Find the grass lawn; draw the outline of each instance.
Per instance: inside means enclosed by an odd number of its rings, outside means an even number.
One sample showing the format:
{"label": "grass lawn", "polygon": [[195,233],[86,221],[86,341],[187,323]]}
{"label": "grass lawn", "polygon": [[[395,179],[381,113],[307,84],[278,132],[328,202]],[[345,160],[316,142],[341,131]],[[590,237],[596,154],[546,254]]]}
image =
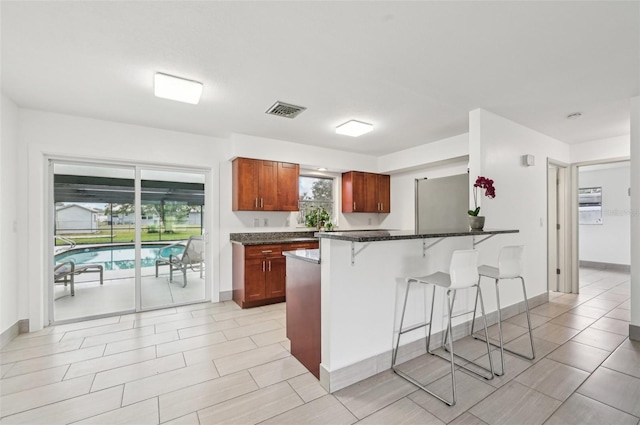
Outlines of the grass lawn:
{"label": "grass lawn", "polygon": [[[131,243],[135,241],[134,229],[123,226],[125,228],[119,228],[114,225],[113,240],[111,237],[111,233],[110,229],[105,229],[101,230],[97,233],[69,234],[60,235],[74,241],[77,245],[88,244],[128,243]],[[201,235],[201,230],[199,226],[195,227],[180,228],[172,233],[149,233],[144,229],[142,233],[142,242],[155,242],[164,241],[171,242],[179,240],[185,240],[192,236]],[[61,245],[68,245],[63,240],[55,239],[56,246]]]}

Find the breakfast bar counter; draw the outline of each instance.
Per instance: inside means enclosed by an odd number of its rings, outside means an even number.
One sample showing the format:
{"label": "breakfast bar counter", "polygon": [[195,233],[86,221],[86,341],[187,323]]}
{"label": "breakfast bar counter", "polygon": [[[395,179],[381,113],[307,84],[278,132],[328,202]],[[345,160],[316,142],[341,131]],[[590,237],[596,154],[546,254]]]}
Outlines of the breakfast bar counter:
{"label": "breakfast bar counter", "polygon": [[[328,232],[319,232],[314,235],[320,239],[321,358],[320,369],[320,382],[328,391],[333,392],[390,368],[392,349],[398,330],[406,277],[427,275],[436,271],[448,271],[451,254],[456,250],[473,248],[500,234],[499,245],[519,243],[518,230],[496,230],[472,231],[465,229],[437,230],[421,233],[404,230],[387,230]],[[409,324],[423,322],[426,313],[424,288],[412,288],[405,322]],[[403,337],[403,346],[413,344],[406,349],[404,361],[424,353],[424,335],[416,331]],[[444,329],[443,313],[445,304],[443,300],[434,306],[434,335]],[[479,251],[488,250],[487,258],[494,258],[497,245],[490,242]],[[459,298],[455,304],[461,307],[473,306],[474,299]],[[465,322],[463,317],[453,325]]]}

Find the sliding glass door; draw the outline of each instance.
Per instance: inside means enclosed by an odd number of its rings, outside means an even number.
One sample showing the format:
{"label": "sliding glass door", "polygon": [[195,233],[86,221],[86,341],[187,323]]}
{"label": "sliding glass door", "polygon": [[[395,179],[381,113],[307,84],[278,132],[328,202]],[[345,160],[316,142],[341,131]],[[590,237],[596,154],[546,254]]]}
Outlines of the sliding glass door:
{"label": "sliding glass door", "polygon": [[144,169],[141,173],[141,214],[140,238],[142,242],[141,271],[142,282],[141,291],[141,308],[146,309],[202,301],[208,297],[205,290],[204,213],[204,174]]}
{"label": "sliding glass door", "polygon": [[50,288],[50,319],[55,322],[83,319],[203,301],[211,298],[205,280],[204,192],[205,173],[143,168],[134,166],[109,166],[58,161],[50,163],[53,186],[53,243],[52,280]]}

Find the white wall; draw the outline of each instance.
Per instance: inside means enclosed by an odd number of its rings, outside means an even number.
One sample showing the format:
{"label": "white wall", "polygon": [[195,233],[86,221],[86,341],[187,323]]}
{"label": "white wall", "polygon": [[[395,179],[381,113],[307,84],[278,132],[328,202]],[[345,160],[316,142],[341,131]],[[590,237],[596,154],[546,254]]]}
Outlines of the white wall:
{"label": "white wall", "polygon": [[462,158],[467,158],[469,154],[469,133],[459,135],[434,142],[382,156],[378,160],[379,165],[378,168],[380,173],[387,173],[401,171],[406,171],[423,168],[428,164],[437,164],[445,161],[445,163]]}
{"label": "white wall", "polygon": [[18,180],[18,108],[12,101],[1,94],[0,116],[1,120],[0,151],[0,334],[12,326],[19,320],[27,316],[24,300],[19,297],[20,280],[18,276],[17,260],[18,256],[18,211],[25,211],[25,205],[20,205],[20,201],[17,184]]}
{"label": "white wall", "polygon": [[604,139],[599,139],[570,145],[570,163],[577,163],[596,161],[600,161],[608,159],[628,158],[630,154],[630,135],[625,135],[616,137]]}
{"label": "white wall", "polygon": [[[484,196],[480,196],[481,214],[486,217],[486,228],[520,229],[520,233],[513,236],[496,237],[482,244],[480,262],[488,264],[496,264],[499,247],[509,244],[524,244],[525,263],[524,276],[527,282],[528,296],[532,297],[547,292],[547,171],[546,160],[549,158],[566,163],[570,162],[570,150],[569,145],[487,111],[479,109],[470,112],[469,142],[471,182],[478,176],[484,176],[495,180],[496,196],[493,200]],[[512,304],[521,298],[514,285],[512,293],[508,292],[502,300],[504,306]],[[535,155],[537,165],[528,167],[521,165],[521,157],[526,154]]]}
{"label": "white wall", "polygon": [[579,167],[579,187],[602,187],[602,225],[579,225],[579,260],[587,261],[626,265],[630,265],[630,198],[628,194],[628,190],[630,183],[630,162],[625,162],[620,166],[602,169],[591,167]]}

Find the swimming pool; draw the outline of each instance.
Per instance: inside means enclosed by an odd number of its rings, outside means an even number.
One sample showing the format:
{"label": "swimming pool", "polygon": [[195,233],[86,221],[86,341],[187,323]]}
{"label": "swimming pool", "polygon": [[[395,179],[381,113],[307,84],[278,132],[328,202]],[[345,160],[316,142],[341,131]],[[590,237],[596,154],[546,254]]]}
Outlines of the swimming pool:
{"label": "swimming pool", "polygon": [[[74,261],[76,265],[85,264],[95,264],[102,265],[105,270],[112,270],[135,269],[135,249],[133,245],[112,245],[110,246],[78,247],[56,255],[55,260],[56,264],[66,261]],[[157,259],[161,257],[168,258],[170,254],[176,255],[184,253],[184,245],[176,245],[146,244],[141,246],[141,267],[154,267]]]}

